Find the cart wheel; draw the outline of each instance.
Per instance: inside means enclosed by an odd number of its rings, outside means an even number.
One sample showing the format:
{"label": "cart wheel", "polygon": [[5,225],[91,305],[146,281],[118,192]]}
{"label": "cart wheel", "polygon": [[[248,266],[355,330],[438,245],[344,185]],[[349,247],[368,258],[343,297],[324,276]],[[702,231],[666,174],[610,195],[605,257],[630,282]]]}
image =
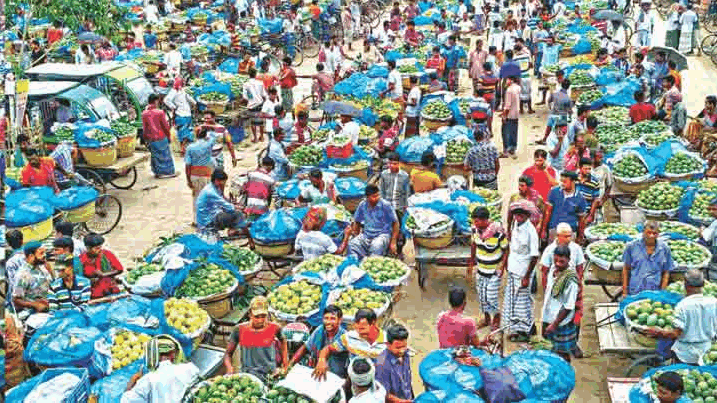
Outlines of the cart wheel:
{"label": "cart wheel", "polygon": [[131,188],[136,183],[137,179],[137,170],[134,165],[124,176],[120,176],[115,174],[112,175],[110,182],[111,185],[118,189],[126,190]]}
{"label": "cart wheel", "polygon": [[710,56],[714,53],[717,48],[717,34],[712,34],[705,36],[701,43],[701,50],[704,55]]}
{"label": "cart wheel", "polygon": [[95,215],[88,221],[84,223],[88,232],[100,235],[104,235],[110,232],[116,227],[120,220],[122,215],[122,205],[118,198],[114,196],[106,194],[102,194],[95,202]]}
{"label": "cart wheel", "polygon": [[93,187],[97,190],[100,195],[106,193],[106,185],[104,181],[100,175],[96,172],[92,170],[84,168],[78,168],[76,171],[77,174],[81,176],[88,181],[92,183]]}

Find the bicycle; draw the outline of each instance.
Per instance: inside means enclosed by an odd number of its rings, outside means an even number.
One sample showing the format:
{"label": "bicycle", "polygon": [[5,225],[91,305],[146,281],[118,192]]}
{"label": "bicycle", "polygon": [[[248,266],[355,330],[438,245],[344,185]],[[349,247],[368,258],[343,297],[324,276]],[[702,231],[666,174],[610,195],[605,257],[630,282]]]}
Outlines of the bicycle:
{"label": "bicycle", "polygon": [[288,37],[289,34],[286,33],[282,34],[272,34],[262,35],[262,41],[257,45],[257,49],[273,56],[281,62],[287,56],[291,58],[293,66],[299,66],[303,63],[304,57],[303,49],[297,42],[295,37]]}
{"label": "bicycle", "polygon": [[[94,202],[94,214],[90,217],[81,217],[76,219],[68,219],[69,215],[67,211],[58,211],[53,217],[53,221],[68,221],[73,222],[78,233],[87,233],[91,234],[104,235],[112,231],[118,224],[122,215],[122,205],[117,197],[104,193],[100,193]],[[63,188],[67,188],[71,186],[80,186],[104,189],[104,184],[100,186],[101,178],[96,174],[91,180],[85,179],[80,173],[75,173],[74,177],[57,184]]]}
{"label": "bicycle", "polygon": [[700,44],[700,48],[702,53],[706,56],[711,57],[717,50],[717,33],[712,33],[703,38]]}

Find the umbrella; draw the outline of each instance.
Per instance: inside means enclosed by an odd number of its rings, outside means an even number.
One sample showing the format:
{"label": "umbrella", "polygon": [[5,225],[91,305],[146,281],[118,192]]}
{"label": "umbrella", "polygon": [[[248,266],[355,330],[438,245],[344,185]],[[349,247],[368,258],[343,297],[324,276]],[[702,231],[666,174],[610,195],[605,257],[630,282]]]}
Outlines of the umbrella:
{"label": "umbrella", "polygon": [[103,42],[107,40],[106,38],[100,35],[93,32],[84,32],[80,34],[79,34],[77,38],[78,42],[89,43],[96,43]]}
{"label": "umbrella", "polygon": [[664,51],[666,54],[666,60],[668,61],[673,60],[676,64],[678,71],[688,70],[688,66],[687,57],[675,49],[671,47],[665,47],[653,46],[648,52],[647,56],[647,60],[654,63],[654,58],[656,54],[660,51]]}
{"label": "umbrella", "polygon": [[325,112],[332,115],[336,114],[343,115],[347,115],[355,117],[363,115],[361,111],[354,106],[350,104],[344,102],[332,101],[326,101],[321,105],[321,109]]}
{"label": "umbrella", "polygon": [[592,18],[596,20],[622,21],[624,20],[624,15],[615,11],[611,10],[601,10],[593,14]]}

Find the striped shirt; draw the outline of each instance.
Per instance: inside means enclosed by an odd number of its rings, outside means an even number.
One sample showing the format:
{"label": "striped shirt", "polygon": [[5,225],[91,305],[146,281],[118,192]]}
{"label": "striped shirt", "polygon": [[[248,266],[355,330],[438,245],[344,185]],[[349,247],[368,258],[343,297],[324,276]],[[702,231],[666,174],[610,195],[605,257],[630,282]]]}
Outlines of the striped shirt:
{"label": "striped shirt", "polygon": [[482,238],[481,230],[472,225],[472,239],[476,249],[475,262],[479,273],[486,275],[493,275],[501,262],[506,249],[508,245],[507,237],[501,232],[497,232],[490,237],[485,239]]}
{"label": "striped shirt", "polygon": [[265,214],[268,210],[268,205],[272,192],[273,187],[276,182],[272,176],[263,169],[260,168],[248,174],[248,180],[245,186],[247,196],[246,209],[246,214]]}
{"label": "striped shirt", "polygon": [[205,167],[214,168],[214,164],[212,160],[212,148],[214,143],[214,139],[198,139],[187,147],[185,154],[185,164],[189,166]]}
{"label": "striped shirt", "polygon": [[575,185],[576,187],[576,191],[585,199],[588,204],[591,204],[593,200],[600,196],[600,187],[598,181],[591,174],[588,180],[584,180],[580,179]]}
{"label": "striped shirt", "polygon": [[[71,144],[67,142],[64,142],[57,145],[57,146],[49,156],[55,161],[55,164],[63,169],[67,172],[74,172],[73,166],[72,155],[72,148]],[[64,181],[64,175],[57,171],[55,171],[56,179],[58,181]]]}
{"label": "striped shirt", "polygon": [[90,300],[91,293],[90,288],[90,280],[84,277],[79,276],[75,276],[75,280],[72,289],[68,289],[65,284],[63,279],[59,278],[53,281],[50,287],[48,294],[49,310],[52,311],[64,309],[74,309],[86,303]]}

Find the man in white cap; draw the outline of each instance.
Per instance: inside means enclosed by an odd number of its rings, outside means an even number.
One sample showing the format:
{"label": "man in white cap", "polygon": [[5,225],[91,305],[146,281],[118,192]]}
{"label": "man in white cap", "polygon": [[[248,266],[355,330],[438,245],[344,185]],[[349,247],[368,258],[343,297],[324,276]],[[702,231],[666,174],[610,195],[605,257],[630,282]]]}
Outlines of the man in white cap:
{"label": "man in white cap", "polygon": [[373,362],[369,359],[361,357],[357,357],[350,362],[348,370],[349,377],[351,384],[351,389],[353,396],[348,403],[373,403],[386,401],[386,390],[380,383],[375,381],[375,368]]}
{"label": "man in white cap", "polygon": [[672,349],[678,362],[697,365],[701,356],[709,352],[712,342],[717,334],[717,298],[703,295],[702,290],[704,279],[702,272],[696,269],[690,269],[685,274],[685,281],[686,297],[676,305],[672,322],[673,329],[669,330],[657,329],[651,329],[647,331],[654,336],[675,340]]}

